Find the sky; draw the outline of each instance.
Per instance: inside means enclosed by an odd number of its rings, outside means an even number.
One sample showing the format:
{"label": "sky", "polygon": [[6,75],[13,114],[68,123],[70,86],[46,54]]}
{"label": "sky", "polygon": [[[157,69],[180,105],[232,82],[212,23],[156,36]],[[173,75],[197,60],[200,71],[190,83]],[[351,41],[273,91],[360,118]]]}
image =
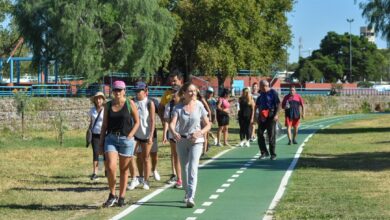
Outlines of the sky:
{"label": "sky", "polygon": [[[296,0],[292,10],[288,15],[288,22],[291,27],[293,37],[291,41],[292,45],[288,50],[290,63],[298,61],[299,51],[299,38],[302,38],[302,45],[301,56],[306,57],[310,55],[309,51],[319,49],[320,41],[326,36],[328,32],[333,31],[339,34],[343,34],[349,32],[350,26],[346,19],[355,19],[351,24],[351,31],[352,35],[360,35],[360,26],[367,26],[367,22],[362,16],[362,9],[359,8],[359,2],[366,2],[362,0]],[[385,40],[382,40],[380,34],[376,36],[376,43],[378,48],[386,48],[387,44]]]}

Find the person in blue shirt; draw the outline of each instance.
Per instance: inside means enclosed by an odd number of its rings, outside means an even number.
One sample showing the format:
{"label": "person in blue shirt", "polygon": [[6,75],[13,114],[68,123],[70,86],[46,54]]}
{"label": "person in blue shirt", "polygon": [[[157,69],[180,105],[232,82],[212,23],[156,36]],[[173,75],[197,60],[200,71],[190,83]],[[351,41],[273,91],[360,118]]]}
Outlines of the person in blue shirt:
{"label": "person in blue shirt", "polygon": [[[259,124],[257,133],[258,137],[258,143],[260,150],[261,154],[259,159],[264,159],[270,155],[271,155],[270,159],[275,161],[276,157],[275,149],[276,139],[276,124],[278,120],[278,113],[280,109],[280,100],[278,94],[275,90],[270,88],[268,80],[261,80],[260,83],[260,94],[256,101],[256,109],[258,109],[258,124]],[[269,141],[269,152],[266,146],[264,133],[266,129]]]}

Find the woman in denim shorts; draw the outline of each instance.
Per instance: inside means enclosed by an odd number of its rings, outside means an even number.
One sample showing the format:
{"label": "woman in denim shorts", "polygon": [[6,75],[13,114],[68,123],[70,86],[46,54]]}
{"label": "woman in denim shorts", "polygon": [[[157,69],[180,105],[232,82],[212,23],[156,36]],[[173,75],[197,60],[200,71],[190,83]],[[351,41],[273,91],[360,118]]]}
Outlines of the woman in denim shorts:
{"label": "woman in denim shorts", "polygon": [[[100,148],[102,152],[104,148],[108,173],[108,182],[110,193],[108,199],[103,205],[105,207],[110,207],[117,203],[119,207],[125,205],[125,196],[128,179],[129,167],[134,154],[135,141],[134,140],[134,135],[139,126],[139,120],[138,111],[133,101],[126,99],[125,94],[126,84],[122,81],[115,81],[113,84],[113,100],[107,103],[104,114],[100,140]],[[118,156],[119,158],[120,179],[119,192],[119,199],[116,195],[116,173]]]}

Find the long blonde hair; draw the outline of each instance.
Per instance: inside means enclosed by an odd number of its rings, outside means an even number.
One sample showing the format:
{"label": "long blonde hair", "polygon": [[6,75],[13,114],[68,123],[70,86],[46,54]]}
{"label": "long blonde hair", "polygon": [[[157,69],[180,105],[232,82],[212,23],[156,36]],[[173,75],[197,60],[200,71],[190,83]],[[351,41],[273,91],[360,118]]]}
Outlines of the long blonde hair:
{"label": "long blonde hair", "polygon": [[254,101],[252,97],[251,93],[250,93],[248,88],[244,88],[242,91],[242,96],[241,94],[240,100],[242,100],[248,102],[248,103],[250,106],[255,105]]}

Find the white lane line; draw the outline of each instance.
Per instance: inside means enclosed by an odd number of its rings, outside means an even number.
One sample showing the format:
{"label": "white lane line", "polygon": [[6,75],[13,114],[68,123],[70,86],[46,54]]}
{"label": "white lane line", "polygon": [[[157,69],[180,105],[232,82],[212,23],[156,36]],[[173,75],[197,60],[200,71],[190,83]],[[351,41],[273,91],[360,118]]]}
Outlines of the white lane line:
{"label": "white lane line", "polygon": [[187,217],[186,220],[196,220],[198,218],[194,217]]}
{"label": "white lane line", "polygon": [[248,163],[247,163],[243,165],[246,167],[248,167],[252,165]]}
{"label": "white lane line", "polygon": [[246,170],[248,168],[246,167],[241,167],[240,170]]}
{"label": "white lane line", "polygon": [[218,193],[222,193],[226,190],[224,189],[217,189],[216,192]]}
{"label": "white lane line", "polygon": [[288,183],[290,177],[297,163],[301,153],[302,153],[304,144],[306,142],[312,137],[313,133],[307,137],[299,147],[295,155],[294,154],[294,158],[283,177],[279,187],[268,209],[263,217],[263,220],[272,220],[273,218],[273,211],[282,197],[284,193]]}
{"label": "white lane line", "polygon": [[255,158],[250,159],[250,161],[256,161],[257,159],[257,157]]}
{"label": "white lane line", "polygon": [[214,194],[210,196],[209,199],[217,199],[219,196],[220,195]]}
{"label": "white lane line", "polygon": [[237,174],[235,174],[231,176],[233,177],[231,178],[237,178],[241,175]]}
{"label": "white lane line", "polygon": [[206,210],[204,209],[196,209],[194,212],[194,214],[201,214]]}
{"label": "white lane line", "polygon": [[234,179],[228,179],[227,182],[234,182],[236,180]]}
{"label": "white lane line", "polygon": [[209,206],[214,202],[205,202],[201,205],[204,206]]}
{"label": "white lane line", "polygon": [[242,174],[244,171],[243,170],[240,170],[236,171],[236,173]]}
{"label": "white lane line", "polygon": [[232,184],[222,184],[221,188],[222,187],[226,187],[226,188],[230,186]]}
{"label": "white lane line", "polygon": [[[134,204],[130,206],[121,212],[111,218],[111,220],[118,220],[124,217],[132,212],[143,204],[151,199],[164,191],[169,188],[173,186],[175,184],[167,184],[161,188],[156,190],[150,194],[142,198]],[[228,149],[228,150],[223,151],[218,154],[212,158],[204,162],[203,164],[199,165],[199,167],[203,167],[212,162],[223,155],[224,154],[231,150],[232,149]]]}

